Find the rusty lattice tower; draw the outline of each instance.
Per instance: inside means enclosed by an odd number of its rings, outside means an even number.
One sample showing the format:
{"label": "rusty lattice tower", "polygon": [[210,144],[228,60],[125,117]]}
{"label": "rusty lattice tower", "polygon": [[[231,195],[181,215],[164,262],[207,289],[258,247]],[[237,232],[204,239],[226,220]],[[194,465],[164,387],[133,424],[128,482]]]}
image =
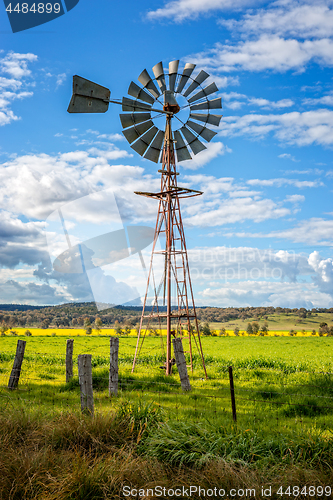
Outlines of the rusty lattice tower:
{"label": "rusty lattice tower", "polygon": [[[209,74],[202,70],[192,79],[195,64],[186,63],[182,73],[178,73],[179,61],[171,61],[169,65],[169,71],[165,74],[162,61],[153,67],[154,79],[145,69],[138,78],[140,86],[132,81],[127,92],[132,98],[125,97],[120,101],[110,101],[110,90],[77,76],[73,79],[73,94],[68,112],[105,112],[110,102],[121,104],[123,112],[120,116],[124,135],[134,150],[146,159],[162,163],[160,192],[138,192],[137,194],[158,200],[158,209],[154,239],[141,318],[132,370],[133,372],[144,341],[146,333],[152,324],[157,322],[160,330],[166,329],[166,357],[165,368],[166,374],[170,374],[172,363],[171,336],[180,337],[188,342],[188,350],[191,370],[193,371],[193,350],[195,345],[206,375],[206,371],[197,319],[180,205],[180,199],[201,195],[201,192],[178,186],[176,163],[192,159],[190,151],[195,155],[207,148],[200,140],[210,141],[216,134],[207,125],[219,126],[221,115],[210,114],[210,110],[222,108],[221,98],[207,99],[219,89],[213,82],[204,87],[201,85],[209,79]],[[155,263],[158,258],[160,263],[162,257],[162,275],[156,283]],[[161,128],[155,125],[164,115],[166,123]],[[150,307],[147,303],[150,292],[153,297]],[[157,246],[159,241],[164,241],[162,247]],[[179,128],[173,127],[175,120]]]}

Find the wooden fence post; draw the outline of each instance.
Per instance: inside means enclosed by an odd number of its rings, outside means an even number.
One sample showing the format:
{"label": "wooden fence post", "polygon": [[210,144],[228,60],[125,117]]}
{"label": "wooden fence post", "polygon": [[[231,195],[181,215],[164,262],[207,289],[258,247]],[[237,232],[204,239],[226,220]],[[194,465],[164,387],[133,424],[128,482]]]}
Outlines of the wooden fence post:
{"label": "wooden fence post", "polygon": [[93,387],[92,389],[92,368],[91,361],[92,355],[87,354],[83,354],[78,356],[78,366],[79,380],[81,396],[81,408],[82,412],[87,413],[93,416],[94,412]]}
{"label": "wooden fence post", "polygon": [[14,360],[13,366],[9,380],[8,385],[8,389],[13,389],[17,388],[20,376],[22,363],[23,361],[26,343],[26,341],[20,340],[18,340],[17,345],[16,354]]}
{"label": "wooden fence post", "polygon": [[118,361],[119,341],[119,337],[110,337],[110,360],[109,383],[109,396],[113,395],[117,395],[118,391]]}
{"label": "wooden fence post", "polygon": [[66,383],[68,383],[73,377],[73,346],[74,340],[72,339],[67,339],[66,342]]}
{"label": "wooden fence post", "polygon": [[230,387],[231,399],[232,407],[233,421],[235,422],[237,421],[236,408],[235,397],[234,390],[233,375],[232,366],[229,366],[229,375]]}
{"label": "wooden fence post", "polygon": [[183,391],[191,391],[191,387],[188,375],[185,356],[184,354],[182,342],[181,338],[178,337],[173,339],[173,345],[175,358],[178,371],[180,378],[181,386]]}

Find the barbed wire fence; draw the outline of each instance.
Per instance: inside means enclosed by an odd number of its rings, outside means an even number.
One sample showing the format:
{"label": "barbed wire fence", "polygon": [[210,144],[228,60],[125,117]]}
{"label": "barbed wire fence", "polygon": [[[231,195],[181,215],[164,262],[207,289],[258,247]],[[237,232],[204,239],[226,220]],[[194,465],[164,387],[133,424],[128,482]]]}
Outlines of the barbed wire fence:
{"label": "barbed wire fence", "polygon": [[[91,382],[87,382],[86,392],[82,396],[82,381],[86,375],[86,367],[78,377],[77,356],[82,356],[87,346],[85,342],[74,341],[76,356],[71,358],[73,365],[72,376],[68,377],[68,354],[64,348],[63,354],[52,354],[44,352],[22,353],[22,346],[25,341],[19,340],[16,352],[0,352],[0,410],[13,409],[42,409],[56,415],[59,411],[81,410],[88,413],[112,411],[122,404],[132,405],[137,404],[155,405],[162,409],[166,417],[178,420],[189,419],[194,422],[207,421],[215,423],[234,420],[241,425],[247,423],[256,429],[265,422],[279,429],[295,423],[303,429],[317,425],[322,429],[332,429],[331,417],[333,412],[333,372],[304,371],[300,373],[310,376],[308,382],[291,380],[286,377],[279,377],[275,369],[262,369],[261,374],[270,376],[269,381],[263,377],[249,376],[249,370],[239,367],[219,364],[219,372],[207,381],[199,376],[190,376],[191,391],[183,391],[175,366],[173,377],[165,377],[159,366],[159,357],[145,370],[146,374],[130,374],[131,355],[119,356],[117,362],[118,377],[117,384],[117,391],[110,392],[110,356],[105,354],[105,346],[100,346],[91,350],[89,357],[92,370],[89,375]],[[151,355],[151,351],[147,348],[143,353],[143,357]],[[17,359],[17,353],[21,353],[21,365]],[[233,390],[231,386],[230,367],[233,378]],[[90,404],[85,403],[90,397]],[[234,394],[234,408],[232,398]]]}

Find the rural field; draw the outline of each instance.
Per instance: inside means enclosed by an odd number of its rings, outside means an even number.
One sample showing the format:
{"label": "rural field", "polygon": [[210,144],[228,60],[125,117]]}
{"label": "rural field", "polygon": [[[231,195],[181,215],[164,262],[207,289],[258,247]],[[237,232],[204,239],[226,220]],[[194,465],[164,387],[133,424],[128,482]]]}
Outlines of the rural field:
{"label": "rural field", "polygon": [[[146,488],[158,483],[170,488],[191,483],[207,487],[238,488],[240,493],[235,498],[242,498],[242,488],[254,488],[259,499],[262,486],[272,487],[272,498],[287,498],[289,485],[300,488],[291,498],[331,498],[333,455],[332,419],[333,411],[333,337],[304,335],[295,336],[209,336],[202,339],[208,376],[206,381],[197,353],[194,357],[194,372],[190,376],[192,392],[182,393],[176,366],[171,377],[166,377],[160,368],[164,360],[161,344],[164,338],[150,336],[145,339],[135,373],[130,374],[136,341],[134,335],[119,337],[119,394],[110,398],[108,390],[110,329],[88,337],[82,330],[43,330],[44,335],[32,328],[28,337],[16,328],[20,336],[1,336],[0,341],[0,423],[2,431],[1,450],[0,499],[98,499],[125,498],[122,488],[125,483],[135,488]],[[76,360],[78,354],[92,354],[95,414],[93,418],[80,414],[80,396]],[[7,389],[18,337],[27,341],[18,389],[11,391]],[[66,338],[74,338],[74,378],[66,385],[65,370]],[[228,366],[233,366],[237,422],[232,419]],[[205,498],[199,495],[191,498]]]}

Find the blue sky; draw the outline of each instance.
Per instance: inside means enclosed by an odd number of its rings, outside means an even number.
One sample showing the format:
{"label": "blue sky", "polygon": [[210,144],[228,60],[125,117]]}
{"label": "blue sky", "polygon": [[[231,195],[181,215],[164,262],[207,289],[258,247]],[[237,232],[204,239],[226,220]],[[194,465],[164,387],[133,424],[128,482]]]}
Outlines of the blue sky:
{"label": "blue sky", "polygon": [[[64,249],[60,226],[54,214],[61,208],[74,243],[118,228],[125,224],[154,226],[156,202],[134,197],[133,190],[155,190],[159,183],[158,165],[136,155],[122,136],[118,105],[111,105],[106,114],[73,115],[66,112],[71,95],[72,75],[77,74],[111,88],[111,98],[126,96],[129,83],[161,60],[166,68],[173,59],[180,59],[180,69],[188,61],[207,71],[218,86],[223,103],[223,118],[215,136],[205,151],[179,166],[179,184],[204,191],[204,195],[183,203],[183,214],[197,305],[236,306],[333,307],[333,272],[331,251],[333,240],[332,178],[333,112],[333,0],[318,1],[194,0],[122,2],[80,0],[78,5],[63,16],[39,27],[12,34],[4,7],[0,5],[0,303],[54,304],[72,301],[111,299],[128,291],[144,290],[145,276],[136,274],[135,263],[125,259],[109,268],[99,267],[94,276],[58,273],[52,267],[53,259]],[[148,247],[143,258],[150,259]]]}

